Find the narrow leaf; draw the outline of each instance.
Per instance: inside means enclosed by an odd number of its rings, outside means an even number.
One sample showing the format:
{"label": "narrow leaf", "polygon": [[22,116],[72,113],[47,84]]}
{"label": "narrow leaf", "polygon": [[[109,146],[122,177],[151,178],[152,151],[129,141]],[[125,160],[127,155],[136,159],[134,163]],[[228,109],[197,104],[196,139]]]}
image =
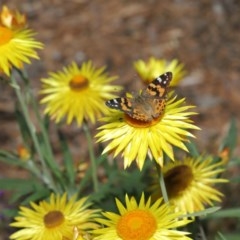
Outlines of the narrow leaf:
{"label": "narrow leaf", "polygon": [[210,207],[212,208],[208,208],[202,211],[200,211],[193,213],[184,215],[184,216],[189,217],[197,217],[206,216],[210,214],[211,214],[211,215],[220,209],[222,208],[219,207]]}
{"label": "narrow leaf", "polygon": [[230,209],[226,209],[216,212],[211,215],[208,216],[208,218],[227,218],[225,217],[232,218],[240,218],[240,208],[232,208]]}
{"label": "narrow leaf", "polygon": [[71,185],[73,185],[74,184],[76,171],[75,172],[74,162],[68,146],[67,141],[64,135],[61,131],[58,131],[58,135],[59,137],[62,150],[63,155],[64,165],[66,169],[67,177]]}
{"label": "narrow leaf", "polygon": [[31,189],[33,185],[37,183],[34,179],[27,179],[7,178],[1,178],[0,181],[0,189],[3,190],[10,190],[12,191],[22,189]]}
{"label": "narrow leaf", "polygon": [[10,152],[5,151],[1,150],[0,151],[0,161],[5,163],[11,165],[22,167],[26,167],[26,164],[22,161],[21,161],[17,155]]}
{"label": "narrow leaf", "polygon": [[230,151],[230,157],[233,150],[236,146],[237,142],[237,131],[236,120],[233,118],[231,121],[228,132],[227,133],[224,139],[223,140],[219,150],[221,153],[224,149],[228,148]]}
{"label": "narrow leaf", "polygon": [[185,143],[186,146],[189,151],[189,152],[191,156],[196,158],[199,157],[200,154],[199,153],[196,146],[193,142],[193,141],[189,139],[189,141]]}

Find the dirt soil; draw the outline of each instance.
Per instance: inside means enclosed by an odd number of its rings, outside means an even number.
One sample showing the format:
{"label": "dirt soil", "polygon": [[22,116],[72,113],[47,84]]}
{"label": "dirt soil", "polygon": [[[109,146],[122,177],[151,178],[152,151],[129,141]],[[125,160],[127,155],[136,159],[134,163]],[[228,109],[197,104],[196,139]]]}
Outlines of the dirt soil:
{"label": "dirt soil", "polygon": [[[239,128],[240,106],[240,46],[240,1],[234,0],[204,0],[200,1],[182,0],[151,0],[129,1],[124,0],[112,1],[97,0],[93,1],[83,0],[71,0],[67,1],[59,0],[27,0],[0,0],[0,5],[5,4],[14,9],[18,9],[22,12],[26,13],[30,27],[38,33],[37,39],[44,43],[45,47],[40,53],[41,61],[33,61],[33,65],[29,69],[34,89],[37,95],[40,84],[40,77],[47,77],[47,72],[60,70],[64,66],[74,61],[80,63],[85,60],[91,59],[98,66],[106,65],[110,74],[120,76],[116,83],[123,85],[129,90],[139,89],[141,85],[133,68],[132,62],[139,59],[147,60],[151,56],[171,60],[176,58],[185,64],[188,74],[177,90],[178,94],[186,97],[187,103],[197,105],[196,111],[200,113],[194,120],[202,130],[195,133],[197,144],[202,151],[215,153],[232,117],[236,117]],[[1,147],[6,150],[16,149],[21,142],[19,132],[14,115],[14,95],[8,87],[1,82],[0,87],[0,121],[1,131],[0,135]],[[79,141],[76,136],[80,133],[76,128],[69,133],[73,139],[73,151],[79,155]],[[16,172],[1,164],[0,176],[14,176]],[[234,155],[240,155],[239,143]],[[231,199],[240,199],[230,191]],[[81,154],[85,154],[83,149]]]}

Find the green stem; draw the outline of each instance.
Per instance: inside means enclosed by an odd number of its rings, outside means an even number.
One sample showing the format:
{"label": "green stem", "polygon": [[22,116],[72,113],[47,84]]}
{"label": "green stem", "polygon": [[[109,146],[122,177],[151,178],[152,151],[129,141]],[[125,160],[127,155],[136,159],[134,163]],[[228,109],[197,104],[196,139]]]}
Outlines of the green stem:
{"label": "green stem", "polygon": [[34,111],[36,115],[38,122],[40,126],[42,135],[46,144],[46,148],[48,155],[53,161],[54,163],[54,156],[52,151],[51,146],[48,135],[46,129],[43,124],[42,118],[39,111],[39,107],[34,96],[33,95],[32,91],[31,91],[29,82],[28,78],[25,73],[17,69],[17,70],[21,77],[24,81],[26,86],[27,86],[27,90],[30,95],[31,99],[31,102],[33,106]]}
{"label": "green stem", "polygon": [[55,160],[51,146],[48,133],[43,123],[43,120],[39,111],[39,106],[36,101],[36,98],[34,97],[30,87],[29,79],[27,76],[26,72],[24,72],[18,69],[16,69],[20,76],[23,80],[29,94],[31,101],[32,106],[40,127],[43,140],[46,152],[44,154],[47,156],[46,160],[47,160],[49,165],[53,171],[53,172],[58,179],[64,187],[64,182],[63,182],[61,174],[57,165],[55,162]]}
{"label": "green stem", "polygon": [[92,140],[90,132],[87,124],[84,121],[83,125],[83,129],[85,133],[87,139],[88,147],[90,158],[92,169],[92,179],[95,193],[96,192],[98,191],[98,187],[97,170],[97,164],[94,152]]}
{"label": "green stem", "polygon": [[20,105],[30,133],[33,141],[34,146],[38,154],[40,162],[43,168],[45,174],[43,174],[42,179],[46,185],[48,185],[50,189],[56,191],[57,188],[49,171],[45,163],[44,159],[39,142],[37,136],[35,128],[30,118],[28,110],[23,97],[19,86],[15,78],[14,78],[12,74],[10,78],[12,83],[13,89],[14,89]]}
{"label": "green stem", "polygon": [[169,201],[166,187],[164,179],[163,171],[162,173],[161,168],[155,160],[155,164],[157,171],[159,179],[159,183],[161,188],[162,195],[165,203],[168,203]]}

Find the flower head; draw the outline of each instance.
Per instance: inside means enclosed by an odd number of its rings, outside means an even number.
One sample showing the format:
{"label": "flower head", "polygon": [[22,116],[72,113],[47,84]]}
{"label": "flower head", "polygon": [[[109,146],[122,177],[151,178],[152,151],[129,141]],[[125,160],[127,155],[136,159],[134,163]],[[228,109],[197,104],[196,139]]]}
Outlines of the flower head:
{"label": "flower head", "polygon": [[89,61],[82,64],[80,69],[74,61],[71,65],[56,73],[51,73],[49,78],[42,79],[43,87],[41,93],[45,95],[41,102],[47,104],[45,111],[45,113],[49,115],[58,122],[65,117],[67,118],[67,124],[70,124],[73,120],[77,121],[78,125],[81,125],[84,119],[89,120],[94,123],[97,117],[101,116],[102,112],[107,114],[108,110],[104,103],[106,99],[116,96],[111,93],[119,90],[119,86],[110,85],[108,84],[116,78],[114,77],[109,77],[105,72],[104,74],[105,67],[99,68],[94,67],[91,61]]}
{"label": "flower head", "polygon": [[22,228],[10,236],[10,239],[27,240],[33,239],[38,240],[59,240],[66,239],[72,240],[74,237],[74,230],[77,226],[78,232],[83,232],[88,230],[95,229],[98,225],[92,221],[94,217],[98,216],[98,210],[93,210],[87,209],[90,205],[90,203],[87,203],[87,198],[83,198],[79,200],[76,200],[76,197],[71,197],[68,201],[66,193],[63,196],[51,194],[49,202],[45,201],[41,201],[38,205],[32,202],[30,204],[32,209],[25,207],[20,207],[20,211],[19,216],[15,218],[15,222],[11,223],[10,225],[15,227]]}
{"label": "flower head", "polygon": [[106,219],[101,218],[95,219],[101,224],[105,225],[105,228],[93,230],[94,234],[99,235],[93,239],[98,240],[103,240],[107,239],[116,240],[157,240],[163,239],[167,240],[178,239],[187,240],[191,239],[186,236],[187,232],[179,231],[173,228],[181,227],[189,223],[190,221],[185,219],[183,220],[178,219],[181,215],[181,213],[173,213],[174,207],[162,203],[162,199],[159,199],[151,205],[151,197],[146,202],[145,199],[144,194],[142,194],[139,204],[137,202],[134,197],[129,198],[126,194],[126,198],[125,196],[126,207],[116,198],[116,202],[120,215],[112,212],[106,212],[102,213]]}
{"label": "flower head", "polygon": [[122,112],[116,111],[112,111],[111,115],[107,116],[101,120],[107,123],[99,128],[100,132],[96,136],[100,142],[111,141],[104,150],[103,153],[115,151],[114,157],[121,152],[124,159],[124,168],[128,167],[135,159],[141,170],[148,154],[152,158],[161,166],[163,166],[163,151],[168,155],[170,159],[174,160],[174,157],[172,145],[187,151],[187,149],[184,143],[187,137],[194,137],[188,130],[191,129],[198,129],[188,117],[196,113],[187,111],[193,106],[183,106],[184,99],[178,100],[176,102],[176,97],[173,97],[168,100],[164,112],[160,117],[150,122],[142,122],[131,118]]}
{"label": "flower head", "polygon": [[14,12],[14,11],[9,10],[7,6],[4,5],[1,12],[0,13],[0,26],[4,26],[4,27],[17,29],[18,28],[24,28],[26,25],[26,17],[25,15],[20,13],[17,11]]}
{"label": "flower head", "polygon": [[[214,163],[211,157],[204,158],[200,157],[196,159],[190,158],[186,158],[182,161],[170,162],[162,168],[162,170],[169,199],[169,200],[175,207],[177,211],[182,211],[186,213],[191,213],[204,210],[207,205],[213,206],[213,201],[220,202],[223,194],[217,190],[213,184],[227,182],[227,180],[222,178],[218,178],[219,174],[224,171],[223,164],[222,162]],[[154,200],[162,196],[160,186],[157,180],[150,188],[153,194],[152,196]]]}
{"label": "flower head", "polygon": [[157,77],[161,74],[165,72],[172,72],[174,77],[170,84],[172,86],[176,86],[179,82],[185,76],[186,72],[184,69],[184,65],[180,63],[177,59],[175,59],[170,62],[167,61],[163,59],[157,59],[153,57],[152,57],[147,61],[149,62],[144,62],[143,60],[139,60],[135,62],[134,61],[134,66],[137,72],[140,77],[146,84],[150,83],[153,79]]}
{"label": "flower head", "polygon": [[24,63],[30,63],[29,58],[33,58],[38,59],[38,56],[35,49],[39,49],[43,47],[41,43],[34,40],[34,34],[31,30],[27,29],[21,30],[13,30],[6,27],[0,26],[0,71],[4,72],[8,76],[10,75],[10,71],[13,66],[17,68],[21,68]]}

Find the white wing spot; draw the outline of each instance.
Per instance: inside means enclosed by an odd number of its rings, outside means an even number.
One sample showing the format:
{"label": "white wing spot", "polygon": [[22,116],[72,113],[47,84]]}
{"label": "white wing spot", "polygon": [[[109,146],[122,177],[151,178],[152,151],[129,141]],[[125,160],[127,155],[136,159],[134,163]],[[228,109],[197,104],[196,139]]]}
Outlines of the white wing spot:
{"label": "white wing spot", "polygon": [[157,79],[161,84],[162,80],[159,76]]}

